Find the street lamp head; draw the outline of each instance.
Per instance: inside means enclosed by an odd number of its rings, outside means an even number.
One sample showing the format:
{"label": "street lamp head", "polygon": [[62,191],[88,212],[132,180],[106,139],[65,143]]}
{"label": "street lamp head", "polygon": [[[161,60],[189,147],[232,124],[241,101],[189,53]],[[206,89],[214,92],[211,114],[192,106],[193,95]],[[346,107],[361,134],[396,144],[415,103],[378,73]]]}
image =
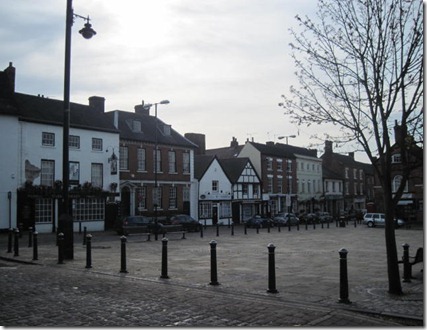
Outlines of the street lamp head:
{"label": "street lamp head", "polygon": [[96,36],[96,30],[95,32],[92,28],[92,26],[89,22],[89,18],[87,22],[84,26],[79,32],[85,39],[91,39],[95,34]]}
{"label": "street lamp head", "polygon": [[292,138],[296,138],[296,135],[290,135],[287,137]]}
{"label": "street lamp head", "polygon": [[169,100],[162,100],[162,101],[158,103],[160,104],[169,104],[170,103]]}

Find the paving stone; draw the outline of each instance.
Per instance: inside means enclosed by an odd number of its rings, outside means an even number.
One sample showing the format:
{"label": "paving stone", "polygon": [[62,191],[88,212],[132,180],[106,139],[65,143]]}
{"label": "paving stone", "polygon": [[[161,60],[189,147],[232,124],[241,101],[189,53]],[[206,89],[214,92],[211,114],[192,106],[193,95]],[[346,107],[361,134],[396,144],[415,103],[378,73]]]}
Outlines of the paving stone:
{"label": "paving stone", "polygon": [[[242,227],[236,227],[234,236],[228,234],[226,225],[218,238],[213,228],[205,230],[203,239],[198,233],[189,233],[186,240],[170,236],[168,244],[168,280],[161,279],[161,240],[148,242],[137,235],[128,237],[127,250],[127,274],[120,273],[120,237],[111,232],[93,233],[92,269],[86,269],[86,247],[80,244],[82,235],[75,235],[74,260],[66,260],[63,265],[57,265],[57,250],[54,234],[39,234],[39,260],[32,262],[32,248],[21,247],[19,258],[7,252],[7,235],[0,235],[0,259],[0,283],[2,290],[0,325],[7,326],[172,326],[333,326],[392,326],[408,324],[399,316],[406,315],[416,318],[415,326],[422,324],[424,313],[422,264],[414,266],[413,273],[416,278],[409,283],[402,284],[405,294],[395,298],[387,294],[386,266],[383,229],[364,226],[309,230],[272,232],[248,230],[248,235],[244,235]],[[353,304],[339,304],[339,261],[338,250],[344,246],[348,251],[349,297]],[[403,243],[411,244],[411,252],[423,244],[423,232],[418,230],[396,230],[396,240],[399,248]],[[268,294],[268,243],[275,243],[276,283],[279,294]],[[210,243],[213,238],[217,241],[218,271],[219,286],[210,286]]]}

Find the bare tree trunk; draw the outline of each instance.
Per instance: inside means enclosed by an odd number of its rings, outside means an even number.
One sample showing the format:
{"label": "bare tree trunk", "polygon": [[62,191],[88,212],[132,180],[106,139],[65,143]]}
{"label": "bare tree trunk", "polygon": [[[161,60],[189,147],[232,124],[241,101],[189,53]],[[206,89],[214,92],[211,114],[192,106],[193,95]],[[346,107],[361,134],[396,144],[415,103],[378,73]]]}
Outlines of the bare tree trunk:
{"label": "bare tree trunk", "polygon": [[386,219],[385,224],[385,239],[387,255],[387,268],[388,272],[389,294],[401,295],[403,293],[402,291],[400,275],[399,271],[398,256],[395,237],[395,226],[394,219],[393,204],[390,200],[386,200],[385,211],[385,215]]}

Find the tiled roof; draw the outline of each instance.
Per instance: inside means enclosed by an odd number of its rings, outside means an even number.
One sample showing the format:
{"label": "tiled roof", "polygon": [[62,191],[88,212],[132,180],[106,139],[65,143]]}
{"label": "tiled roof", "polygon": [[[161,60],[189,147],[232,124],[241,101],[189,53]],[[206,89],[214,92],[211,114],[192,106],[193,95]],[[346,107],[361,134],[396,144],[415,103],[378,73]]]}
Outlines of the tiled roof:
{"label": "tiled roof", "polygon": [[212,162],[215,158],[215,156],[207,155],[195,155],[194,158],[194,177],[199,180],[201,179],[208,168]]}
{"label": "tiled roof", "polygon": [[[334,162],[338,162],[340,165],[351,168],[363,168],[371,166],[368,164],[356,161],[353,157],[350,156],[337,153],[333,153],[329,156]],[[327,155],[323,154],[320,158],[325,159],[327,158]]]}
{"label": "tiled roof", "polygon": [[240,158],[219,159],[219,163],[220,163],[223,169],[230,180],[233,183],[237,182],[237,181],[241,175],[247,163],[250,161],[249,158],[243,157],[241,158]]}
{"label": "tiled roof", "polygon": [[246,142],[251,144],[258,150],[263,154],[268,156],[281,157],[290,159],[294,159],[295,155],[291,152],[285,148],[281,147],[284,145],[280,144],[276,144],[272,145],[268,144],[264,144],[253,142]]}
{"label": "tiled roof", "polygon": [[[114,112],[118,111],[118,127],[120,131],[120,138],[135,141],[154,143],[156,142],[156,117],[137,113],[117,110],[115,111],[105,113],[113,123]],[[160,145],[164,145],[179,146],[194,149],[198,147],[188,139],[178,133],[174,129],[170,128],[170,134],[164,134],[164,126],[170,127],[158,118],[157,125],[157,143]],[[140,130],[136,131],[132,128],[133,121],[138,121],[140,124]]]}
{"label": "tiled roof", "polygon": [[221,148],[209,149],[205,151],[206,155],[214,155],[218,157],[216,158],[223,159],[237,157],[243,147],[243,145],[239,145],[234,147],[235,146],[225,147]]}
{"label": "tiled roof", "polygon": [[[63,101],[38,96],[34,96],[20,93],[14,93],[10,102],[15,104],[17,108],[15,114],[20,120],[25,121],[49,124],[63,126]],[[106,115],[87,105],[83,105],[75,103],[70,103],[70,127],[119,133],[113,126],[113,123]],[[2,109],[0,113],[5,113]]]}

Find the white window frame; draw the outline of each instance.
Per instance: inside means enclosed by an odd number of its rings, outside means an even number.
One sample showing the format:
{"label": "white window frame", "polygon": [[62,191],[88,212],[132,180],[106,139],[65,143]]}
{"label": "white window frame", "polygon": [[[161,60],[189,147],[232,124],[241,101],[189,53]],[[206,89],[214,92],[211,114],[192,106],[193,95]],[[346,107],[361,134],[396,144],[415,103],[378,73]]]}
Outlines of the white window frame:
{"label": "white window frame", "polygon": [[43,146],[47,146],[54,147],[55,145],[55,133],[47,132],[42,132],[42,144]]}

